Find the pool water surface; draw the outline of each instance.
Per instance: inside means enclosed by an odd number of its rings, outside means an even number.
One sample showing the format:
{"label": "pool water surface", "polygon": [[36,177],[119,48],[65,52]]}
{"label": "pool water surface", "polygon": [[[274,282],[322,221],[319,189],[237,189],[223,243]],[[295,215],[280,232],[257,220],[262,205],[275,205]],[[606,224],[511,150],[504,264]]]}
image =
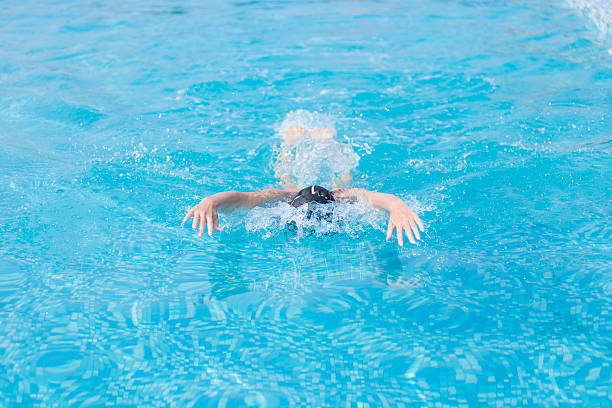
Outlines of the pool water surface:
{"label": "pool water surface", "polygon": [[[612,53],[610,5],[604,1],[262,1],[37,2],[5,0],[0,7],[0,406],[379,407],[577,406],[610,407],[612,403],[612,245]],[[221,215],[221,232],[202,238],[180,220],[204,196],[227,190],[249,191],[279,186],[280,133],[288,121],[332,128],[335,144],[316,154],[306,145],[286,168],[301,184],[320,183],[331,188],[340,173],[351,172],[353,186],[396,194],[420,215],[427,229],[417,246],[385,240],[386,215],[359,203],[338,207],[334,221],[291,230],[286,223],[295,214],[284,204]]]}

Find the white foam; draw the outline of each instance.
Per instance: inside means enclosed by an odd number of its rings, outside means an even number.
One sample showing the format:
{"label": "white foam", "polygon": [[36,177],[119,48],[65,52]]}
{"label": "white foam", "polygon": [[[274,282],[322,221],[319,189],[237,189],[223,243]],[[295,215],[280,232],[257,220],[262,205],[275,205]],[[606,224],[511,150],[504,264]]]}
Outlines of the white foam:
{"label": "white foam", "polygon": [[600,32],[605,35],[612,32],[612,1],[608,0],[567,0],[570,6],[584,12],[595,24]]}
{"label": "white foam", "polygon": [[294,126],[299,126],[309,131],[315,128],[320,127],[327,128],[335,132],[335,120],[329,115],[322,114],[317,112],[312,112],[301,109],[297,110],[288,112],[283,121],[277,130],[278,134],[282,134],[287,129]]}
{"label": "white foam", "polygon": [[[344,186],[350,181],[347,176],[353,174],[359,162],[359,156],[354,150],[350,143],[342,143],[336,140],[336,132],[333,117],[304,110],[296,110],[288,113],[278,129],[278,134],[282,135],[284,131],[291,127],[298,126],[304,129],[307,133],[305,137],[297,141],[295,145],[283,143],[276,149],[274,161],[272,165],[278,177],[291,182],[297,186],[305,186],[315,184],[319,184],[330,188]],[[314,128],[326,128],[333,132],[334,138],[322,141],[313,140],[309,135]]]}
{"label": "white foam", "polygon": [[[298,237],[310,234],[321,236],[331,233],[340,233],[355,236],[367,229],[383,230],[382,226],[385,222],[387,216],[383,212],[375,210],[366,204],[359,202],[348,204],[329,204],[314,209],[315,216],[307,217],[308,205],[295,208],[284,202],[280,202],[272,207],[255,207],[248,212],[244,219],[246,231],[260,233],[265,239],[286,230],[288,224],[295,224],[296,232]],[[316,211],[325,212],[331,210],[330,216],[326,218],[323,213],[321,217],[316,216]]]}

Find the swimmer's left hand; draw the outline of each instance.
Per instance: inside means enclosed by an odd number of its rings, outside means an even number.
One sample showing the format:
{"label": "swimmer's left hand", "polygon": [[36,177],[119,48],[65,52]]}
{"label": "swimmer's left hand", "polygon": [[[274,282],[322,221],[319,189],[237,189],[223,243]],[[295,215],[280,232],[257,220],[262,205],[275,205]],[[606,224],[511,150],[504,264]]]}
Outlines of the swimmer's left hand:
{"label": "swimmer's left hand", "polygon": [[391,238],[394,230],[397,230],[397,238],[399,246],[403,246],[403,235],[405,233],[411,243],[416,244],[415,236],[417,240],[421,239],[419,229],[422,233],[424,229],[423,223],[416,213],[411,209],[398,197],[392,194],[389,194],[357,188],[337,188],[332,191],[333,196],[336,201],[341,202],[353,201],[361,198],[375,208],[388,211],[390,217],[387,232],[387,241]]}
{"label": "swimmer's left hand", "polygon": [[422,233],[424,230],[424,226],[422,221],[415,212],[411,209],[399,198],[396,197],[387,207],[390,215],[388,226],[386,239],[389,240],[393,234],[394,229],[397,231],[397,239],[400,246],[403,246],[403,236],[405,232],[411,244],[416,244],[415,236],[417,240],[421,240],[419,229]]}

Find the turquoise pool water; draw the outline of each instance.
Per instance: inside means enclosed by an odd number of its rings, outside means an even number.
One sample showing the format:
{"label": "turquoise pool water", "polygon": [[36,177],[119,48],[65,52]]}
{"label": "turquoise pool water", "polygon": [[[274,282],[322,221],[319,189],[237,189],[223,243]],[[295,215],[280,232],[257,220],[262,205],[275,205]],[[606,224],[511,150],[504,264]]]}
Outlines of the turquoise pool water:
{"label": "turquoise pool water", "polygon": [[[0,406],[390,407],[567,406],[609,407],[611,403],[612,197],[612,49],[609,2],[601,1],[324,1],[47,2],[4,0],[0,12]],[[420,245],[402,247],[384,240],[385,216],[360,205],[345,207],[342,222],[301,235],[286,230],[279,206],[221,216],[221,233],[200,239],[181,219],[205,195],[229,189],[251,190],[278,186],[274,168],[283,121],[314,118],[335,130],[337,145],[325,162],[355,169],[352,185],[397,194],[419,213],[428,230]],[[302,181],[331,181],[301,162],[293,168]]]}

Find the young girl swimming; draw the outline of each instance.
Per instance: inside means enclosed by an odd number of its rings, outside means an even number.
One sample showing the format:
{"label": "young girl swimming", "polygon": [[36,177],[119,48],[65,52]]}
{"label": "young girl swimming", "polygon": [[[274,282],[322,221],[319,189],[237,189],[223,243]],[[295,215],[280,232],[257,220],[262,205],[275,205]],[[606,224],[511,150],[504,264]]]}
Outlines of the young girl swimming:
{"label": "young girl swimming", "polygon": [[334,202],[345,203],[353,201],[362,200],[375,208],[388,211],[389,217],[387,232],[387,241],[396,229],[398,244],[403,247],[403,238],[404,232],[411,243],[416,244],[415,236],[420,241],[420,231],[424,231],[423,223],[416,213],[412,210],[399,198],[391,194],[380,193],[359,188],[338,188],[330,191],[320,186],[311,186],[301,190],[295,189],[269,189],[252,192],[226,191],[205,198],[188,212],[183,221],[183,224],[193,217],[192,225],[193,229],[199,228],[199,235],[202,236],[207,226],[208,235],[212,236],[214,230],[219,231],[218,209],[232,210],[241,207],[253,207],[287,199],[292,206],[299,207],[303,205],[320,206]]}
{"label": "young girl swimming", "polygon": [[[343,188],[352,180],[352,173],[360,157],[347,145],[334,141],[334,131],[326,127],[316,126],[317,118],[315,114],[303,111],[289,113],[280,129],[283,141],[274,166],[275,174],[283,185],[284,189],[269,189],[251,192],[228,191],[215,194],[205,198],[188,212],[182,223],[193,217],[192,225],[202,237],[206,228],[211,237],[214,230],[219,231],[218,209],[231,210],[241,207],[254,207],[273,202],[286,201],[294,207],[308,206],[308,214],[321,215],[321,211],[312,211],[324,209],[330,202],[343,203],[362,201],[377,209],[387,211],[389,215],[387,234],[387,241],[391,238],[395,229],[399,245],[403,247],[404,233],[411,243],[416,244],[416,240],[421,240],[420,232],[424,231],[424,225],[418,215],[396,196],[358,188]],[[337,187],[331,190],[315,185],[301,189],[295,188],[297,184],[305,184],[303,180],[312,180],[312,175],[292,174],[292,170],[300,167],[299,163],[307,161],[310,165],[313,160],[321,161],[328,166],[333,166],[329,170]],[[343,161],[333,156],[321,158],[323,153],[329,155],[333,153],[343,158]],[[308,166],[310,169],[322,167],[318,163]],[[297,125],[295,118],[296,113],[300,120]],[[304,125],[305,121],[312,126]]]}

